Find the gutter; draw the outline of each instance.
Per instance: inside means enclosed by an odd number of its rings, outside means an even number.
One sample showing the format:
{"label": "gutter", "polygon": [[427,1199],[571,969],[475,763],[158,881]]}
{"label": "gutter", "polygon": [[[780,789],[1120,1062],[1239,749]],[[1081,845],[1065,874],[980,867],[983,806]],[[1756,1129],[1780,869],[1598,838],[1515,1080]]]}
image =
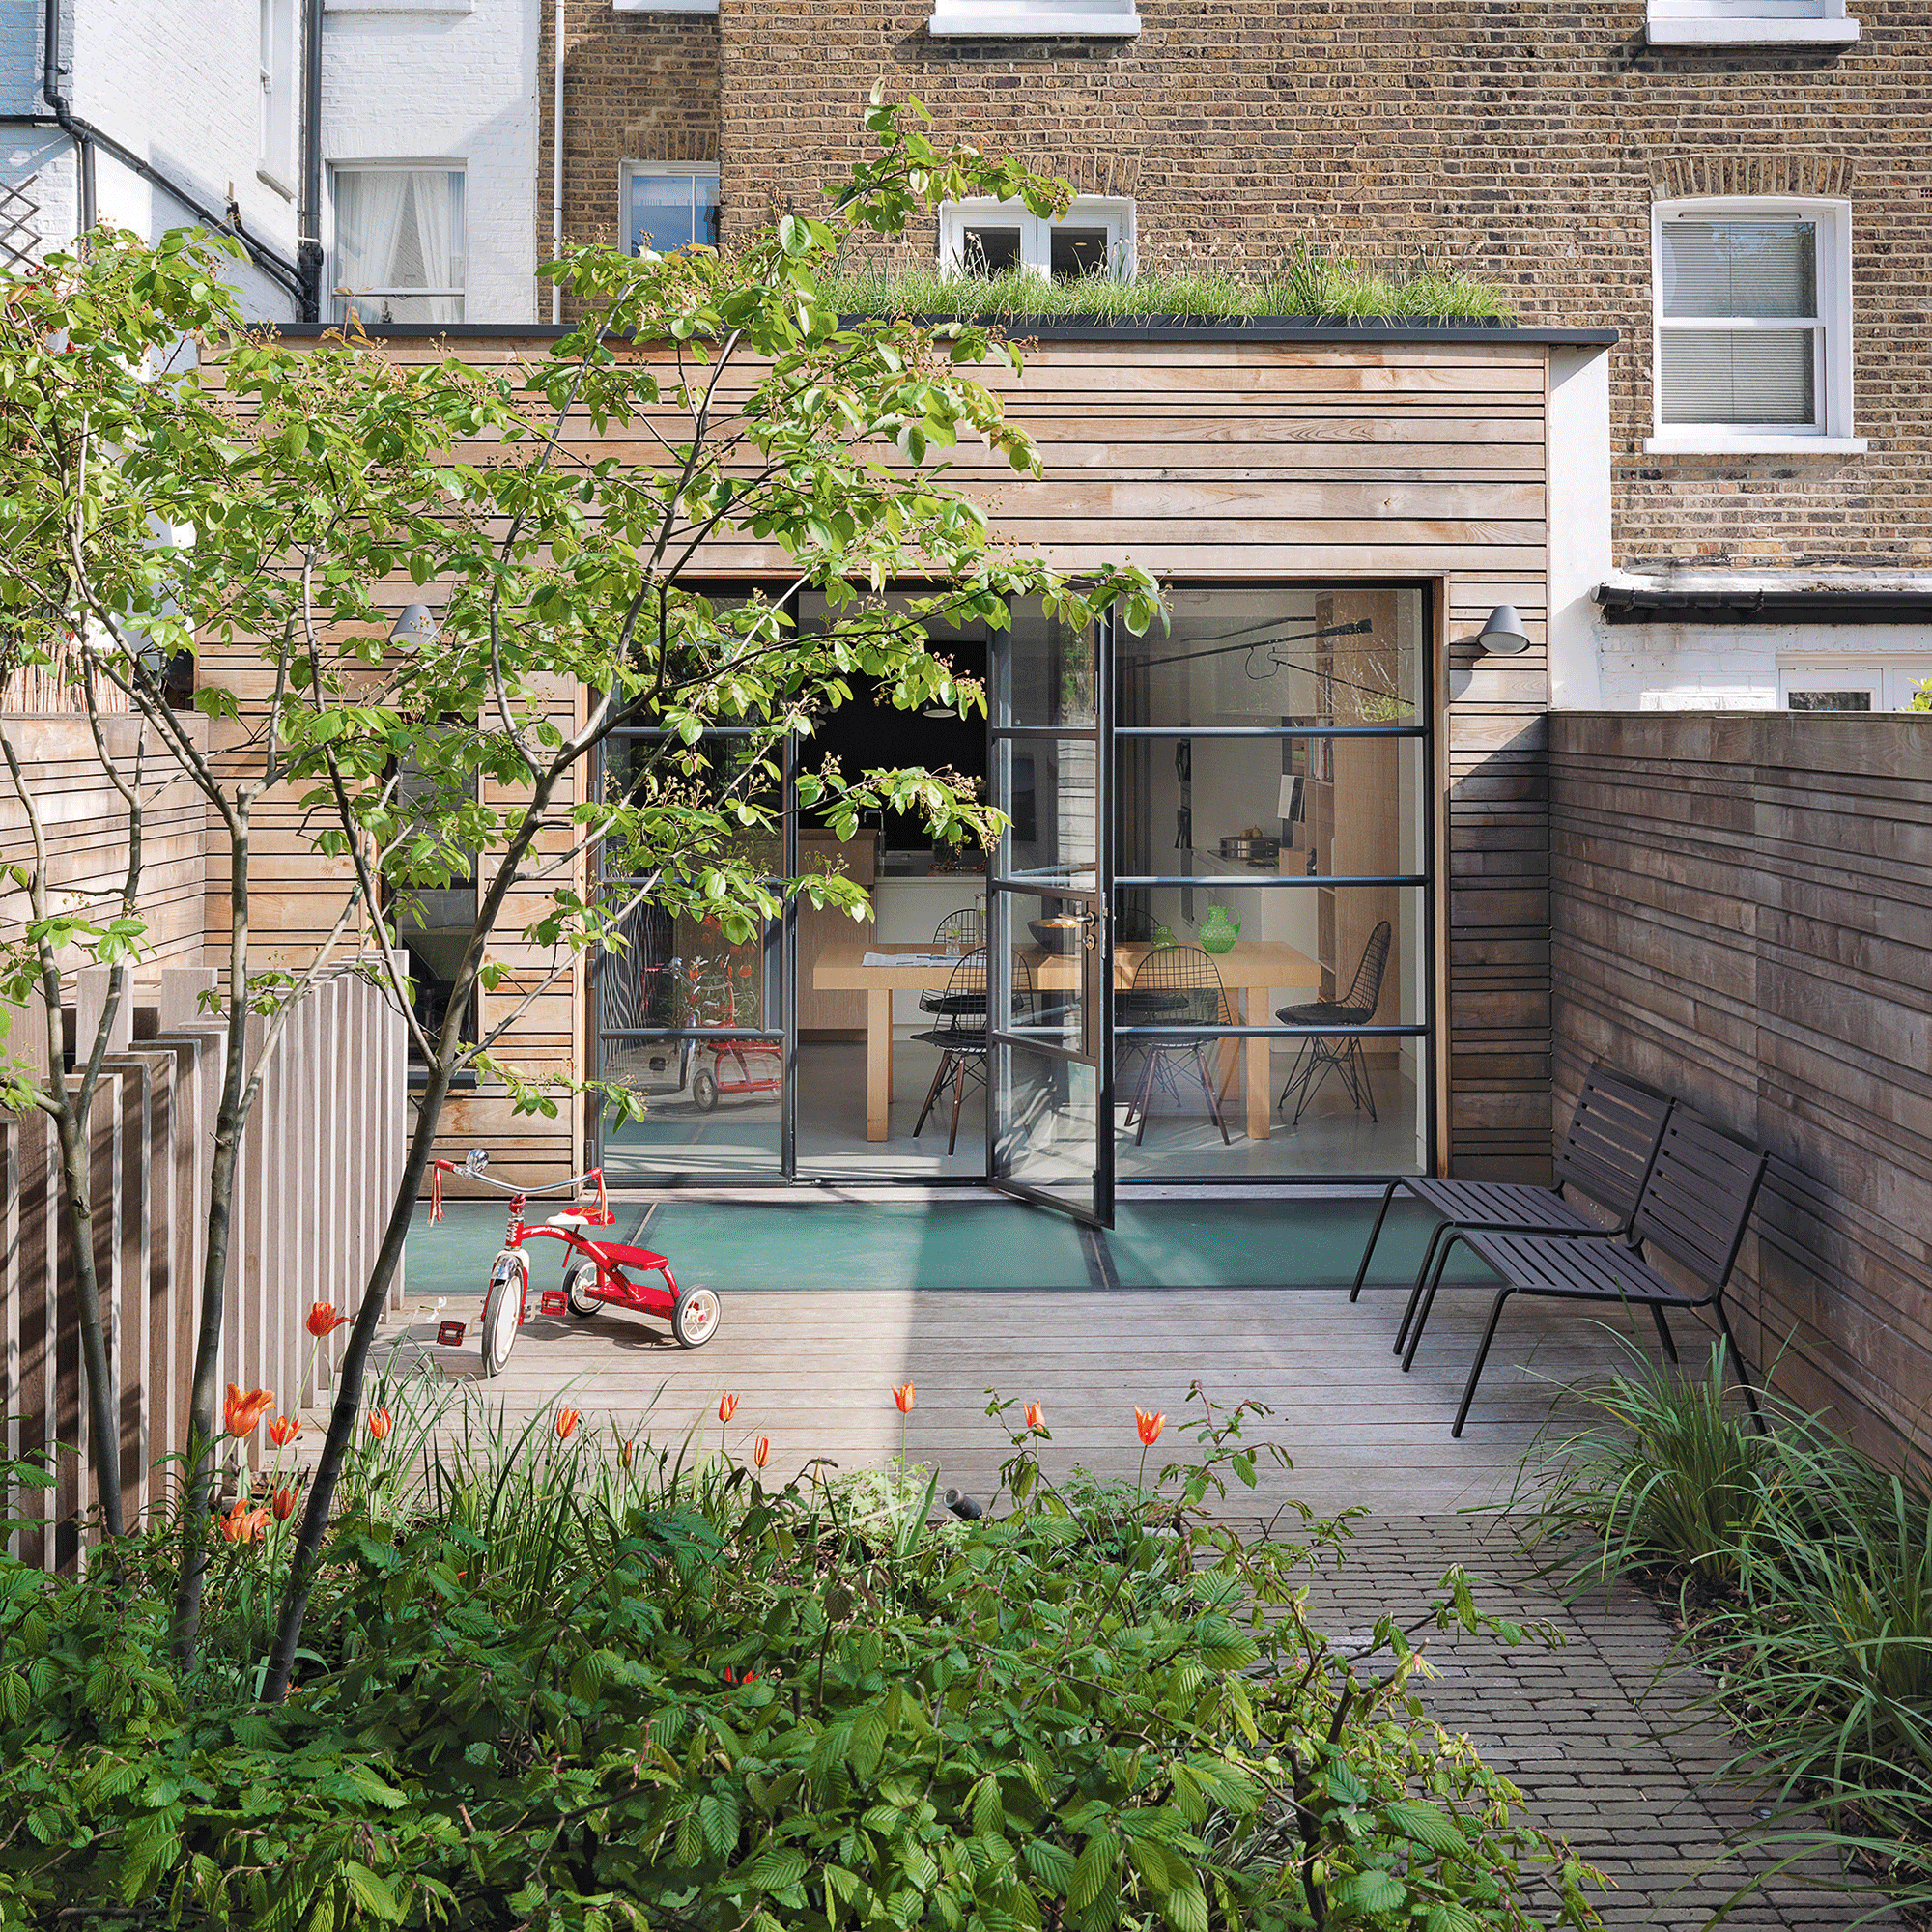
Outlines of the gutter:
{"label": "gutter", "polygon": [[1707,571],[1649,576],[1618,571],[1595,588],[1593,596],[1610,625],[1700,621],[1712,624],[1932,624],[1932,573],[1793,572],[1727,575]]}
{"label": "gutter", "polygon": [[300,269],[247,233],[233,203],[225,215],[219,214],[103,130],[73,114],[70,102],[60,91],[60,0],[45,0],[44,20],[43,93],[53,112],[54,122],[73,143],[79,162],[81,182],[81,234],[89,233],[96,225],[95,149],[101,149],[197,215],[210,228],[235,236],[260,270],[299,305],[304,294]]}
{"label": "gutter", "polygon": [[304,0],[303,44],[304,99],[301,200],[298,210],[298,271],[302,283],[298,312],[303,323],[316,324],[322,320],[322,285],[325,252],[320,238],[322,214],[322,168],[321,146],[322,94],[322,0]]}

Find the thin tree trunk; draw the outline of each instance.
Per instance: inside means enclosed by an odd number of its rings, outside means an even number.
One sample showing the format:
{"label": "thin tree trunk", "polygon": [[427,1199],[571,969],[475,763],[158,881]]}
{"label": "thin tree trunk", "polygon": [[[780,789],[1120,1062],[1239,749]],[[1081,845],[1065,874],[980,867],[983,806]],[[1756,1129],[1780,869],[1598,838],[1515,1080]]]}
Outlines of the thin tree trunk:
{"label": "thin tree trunk", "polygon": [[107,1535],[118,1540],[124,1529],[120,1463],[120,1432],[99,1305],[99,1284],[95,1253],[91,1187],[91,1150],[85,1122],[64,1095],[55,1116],[62,1156],[62,1197],[73,1257],[73,1271],[97,1492]]}
{"label": "thin tree trunk", "polygon": [[231,915],[228,1033],[222,1094],[217,1116],[210,1181],[206,1255],[190,1396],[182,1526],[182,1561],[175,1605],[173,1640],[176,1659],[185,1670],[195,1662],[207,1559],[210,1513],[214,1467],[217,1369],[225,1308],[225,1281],[232,1239],[233,1190],[241,1145],[247,1012],[248,883],[249,825],[245,801],[241,801],[230,836]]}

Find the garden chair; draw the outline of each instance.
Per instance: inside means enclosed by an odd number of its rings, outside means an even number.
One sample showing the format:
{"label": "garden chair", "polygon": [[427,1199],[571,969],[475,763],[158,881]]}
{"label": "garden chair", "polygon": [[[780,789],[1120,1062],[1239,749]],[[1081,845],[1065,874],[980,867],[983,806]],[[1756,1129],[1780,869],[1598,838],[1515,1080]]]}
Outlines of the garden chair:
{"label": "garden chair", "polygon": [[[1662,1091],[1599,1064],[1589,1069],[1556,1161],[1555,1188],[1521,1183],[1463,1181],[1418,1177],[1398,1178],[1386,1187],[1351,1289],[1350,1302],[1357,1300],[1394,1195],[1399,1189],[1415,1196],[1440,1217],[1420,1264],[1392,1349],[1401,1355],[1437,1249],[1458,1226],[1553,1236],[1628,1237],[1637,1204],[1654,1163],[1673,1103]],[[1614,1217],[1608,1225],[1573,1205],[1576,1194],[1585,1197]]]}
{"label": "garden chair", "polygon": [[[1224,995],[1219,974],[1208,954],[1199,947],[1186,945],[1155,948],[1137,965],[1130,987],[1116,997],[1116,1024],[1210,1028],[1223,1022]],[[1179,1095],[1168,1062],[1185,1059],[1192,1065],[1225,1146],[1232,1144],[1206,1059],[1209,1042],[1193,1039],[1145,1043],[1145,1064],[1122,1126],[1133,1127],[1138,1114],[1137,1145],[1143,1142],[1155,1081]]]}
{"label": "garden chair", "polygon": [[[1442,1245],[1442,1256],[1461,1240],[1502,1279],[1451,1433],[1460,1436],[1504,1307],[1513,1294],[1602,1304],[1648,1307],[1668,1358],[1678,1357],[1663,1311],[1710,1308],[1741,1379],[1751,1416],[1764,1426],[1721,1301],[1768,1164],[1768,1153],[1679,1106],[1673,1108],[1633,1220],[1630,1247],[1615,1242],[1477,1229],[1456,1229]],[[1651,1246],[1688,1270],[1703,1293],[1681,1289],[1649,1266],[1640,1250]],[[1433,1304],[1443,1266],[1439,1258],[1418,1312],[1402,1367],[1407,1371]]]}
{"label": "garden chair", "polygon": [[[1291,1127],[1297,1126],[1304,1108],[1331,1071],[1339,1071],[1359,1113],[1365,1105],[1374,1122],[1378,1120],[1360,1035],[1341,1034],[1305,1036],[1293,1069],[1276,1103],[1282,1109],[1291,1091],[1299,1090]],[[1276,1019],[1287,1026],[1353,1028],[1372,1024],[1379,1003],[1381,984],[1392,941],[1391,923],[1382,920],[1371,930],[1350,990],[1340,1000],[1286,1007],[1277,1010]]]}

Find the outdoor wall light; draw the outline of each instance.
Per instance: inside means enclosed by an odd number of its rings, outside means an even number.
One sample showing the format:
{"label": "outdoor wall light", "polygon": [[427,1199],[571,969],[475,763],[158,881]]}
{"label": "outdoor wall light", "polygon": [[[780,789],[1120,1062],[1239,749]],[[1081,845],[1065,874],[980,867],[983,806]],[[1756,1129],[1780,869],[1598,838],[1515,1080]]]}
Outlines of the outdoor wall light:
{"label": "outdoor wall light", "polygon": [[1475,642],[1484,651],[1496,655],[1516,655],[1528,648],[1530,640],[1523,629],[1522,621],[1515,607],[1504,605],[1492,610]]}
{"label": "outdoor wall light", "polygon": [[428,645],[435,641],[438,632],[437,624],[428,607],[420,603],[412,603],[405,607],[392,629],[390,642],[404,645]]}

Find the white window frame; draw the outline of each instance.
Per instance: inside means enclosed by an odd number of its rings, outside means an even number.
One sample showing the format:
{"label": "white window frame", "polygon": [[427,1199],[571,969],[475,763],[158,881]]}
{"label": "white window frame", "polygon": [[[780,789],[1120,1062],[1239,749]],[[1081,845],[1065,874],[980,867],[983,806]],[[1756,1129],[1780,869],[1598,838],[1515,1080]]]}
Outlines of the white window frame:
{"label": "white window frame", "polygon": [[[379,160],[333,159],[327,165],[329,233],[327,300],[352,305],[359,299],[376,299],[430,298],[462,300],[467,312],[469,290],[462,284],[451,287],[374,287],[337,295],[342,279],[339,253],[335,239],[339,211],[338,182],[343,175],[384,172],[441,172],[465,176],[464,269],[467,283],[469,261],[469,187],[467,160],[439,158],[408,159],[385,158]],[[456,325],[440,323],[420,325],[431,329]]]}
{"label": "white window frame", "polygon": [[[1853,434],[1851,204],[1847,200],[1800,196],[1664,200],[1652,205],[1653,433],[1642,447],[1652,454],[1854,454],[1865,452],[1868,442]],[[1666,320],[1663,313],[1662,234],[1670,220],[1775,220],[1782,217],[1808,221],[1815,227],[1817,316],[1766,322],[1765,327],[1812,327],[1815,341],[1814,404],[1817,413],[1813,425],[1663,424],[1662,346],[1666,331],[1749,326],[1738,319]]]}
{"label": "white window frame", "polygon": [[934,38],[979,37],[983,38],[1132,38],[1142,31],[1134,0],[933,0],[926,32]]}
{"label": "white window frame", "polygon": [[1912,709],[1912,698],[1918,685],[1932,676],[1932,656],[1864,657],[1836,663],[1829,658],[1794,659],[1779,655],[1777,708],[1788,711],[1792,690],[1864,690],[1872,694],[1872,712],[1900,712]]}
{"label": "white window frame", "polygon": [[290,184],[296,89],[294,0],[258,0],[258,68],[260,91],[257,177],[287,198],[294,198]]}
{"label": "white window frame", "polygon": [[722,180],[718,162],[645,161],[627,159],[622,163],[620,171],[620,204],[618,217],[618,231],[622,235],[624,251],[629,254],[634,244],[631,229],[631,189],[634,179],[640,177],[670,177],[693,180],[707,179],[718,188]]}
{"label": "white window frame", "polygon": [[719,12],[719,0],[613,0],[614,11],[619,14],[681,13],[715,14]]}
{"label": "white window frame", "polygon": [[1647,0],[1646,41],[1653,46],[1780,45],[1830,48],[1849,46],[1860,39],[1861,23],[1846,15],[1846,0]]}
{"label": "white window frame", "polygon": [[943,271],[953,275],[964,274],[964,241],[966,228],[993,221],[1019,227],[1021,266],[1043,280],[1051,279],[1051,233],[1056,226],[1106,227],[1109,261],[1120,280],[1132,282],[1137,272],[1135,202],[1129,197],[1078,195],[1058,222],[1032,214],[1020,202],[980,197],[942,204],[939,211],[939,256]]}

